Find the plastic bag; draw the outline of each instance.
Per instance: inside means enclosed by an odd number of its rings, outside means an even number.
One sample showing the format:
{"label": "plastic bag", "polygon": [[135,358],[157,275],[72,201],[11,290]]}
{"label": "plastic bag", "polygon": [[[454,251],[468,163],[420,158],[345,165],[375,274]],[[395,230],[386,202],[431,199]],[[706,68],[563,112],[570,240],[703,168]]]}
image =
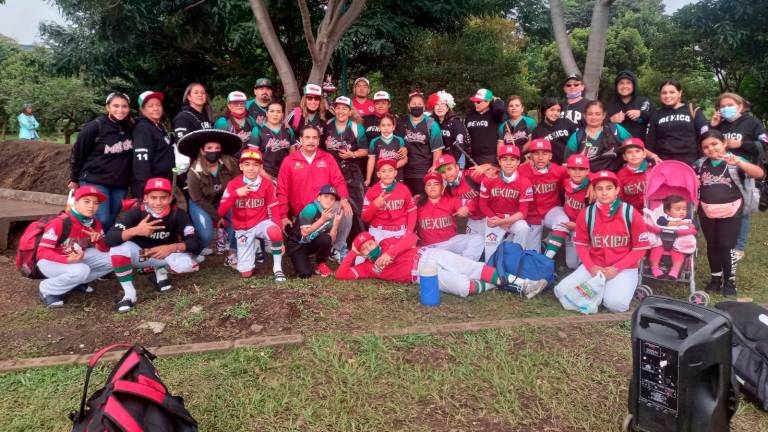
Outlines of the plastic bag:
{"label": "plastic bag", "polygon": [[606,279],[601,271],[597,275],[586,281],[567,289],[562,295],[559,300],[565,309],[577,311],[583,314],[596,314],[599,306],[602,301],[606,285]]}

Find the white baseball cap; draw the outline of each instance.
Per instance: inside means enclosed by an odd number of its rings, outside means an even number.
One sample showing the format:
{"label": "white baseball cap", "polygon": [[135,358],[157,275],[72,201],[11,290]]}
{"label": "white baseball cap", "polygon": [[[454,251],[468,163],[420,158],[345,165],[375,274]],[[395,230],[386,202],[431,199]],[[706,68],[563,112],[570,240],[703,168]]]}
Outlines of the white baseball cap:
{"label": "white baseball cap", "polygon": [[384,100],[389,101],[391,100],[390,95],[388,92],[384,91],[380,91],[376,92],[373,98],[374,101]]}

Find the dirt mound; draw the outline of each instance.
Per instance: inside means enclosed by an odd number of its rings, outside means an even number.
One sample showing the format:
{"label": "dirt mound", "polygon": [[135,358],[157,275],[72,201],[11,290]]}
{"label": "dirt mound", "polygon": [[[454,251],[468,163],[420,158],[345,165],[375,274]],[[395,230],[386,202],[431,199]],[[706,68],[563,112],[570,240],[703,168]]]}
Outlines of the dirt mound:
{"label": "dirt mound", "polygon": [[4,188],[61,194],[67,194],[67,184],[69,180],[69,157],[73,146],[44,142],[16,141],[5,141],[0,143],[0,188]]}

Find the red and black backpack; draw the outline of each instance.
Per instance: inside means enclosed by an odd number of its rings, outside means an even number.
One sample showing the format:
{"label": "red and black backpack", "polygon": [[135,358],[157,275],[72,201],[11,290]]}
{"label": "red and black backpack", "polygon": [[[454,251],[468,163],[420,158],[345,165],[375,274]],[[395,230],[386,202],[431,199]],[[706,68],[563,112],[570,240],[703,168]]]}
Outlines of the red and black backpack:
{"label": "red and black backpack", "polygon": [[72,222],[67,213],[61,213],[56,216],[49,216],[43,217],[29,224],[21,236],[16,254],[16,266],[22,275],[31,279],[44,279],[45,277],[37,267],[37,250],[40,242],[45,232],[45,226],[57,217],[63,219],[63,230],[56,243],[57,246],[61,245],[68,237],[71,231],[72,226]]}
{"label": "red and black backpack", "polygon": [[[197,432],[198,427],[197,423],[185,407],[182,397],[172,395],[161,381],[157,370],[151,361],[156,357],[142,346],[120,343],[103,348],[92,357],[88,364],[83,394],[79,410],[71,413],[70,418],[73,422],[73,432]],[[95,365],[103,355],[114,348],[130,348],[115,365],[107,380],[106,385],[92,394],[86,403],[90,376]]]}

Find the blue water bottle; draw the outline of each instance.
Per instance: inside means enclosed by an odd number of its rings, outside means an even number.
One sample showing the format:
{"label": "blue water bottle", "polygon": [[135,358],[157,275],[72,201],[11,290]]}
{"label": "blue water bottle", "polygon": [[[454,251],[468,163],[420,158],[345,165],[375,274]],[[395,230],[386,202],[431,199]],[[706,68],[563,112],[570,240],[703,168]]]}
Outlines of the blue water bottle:
{"label": "blue water bottle", "polygon": [[428,307],[438,306],[440,303],[440,293],[437,273],[438,269],[437,265],[432,261],[423,261],[419,263],[419,296],[421,304]]}

